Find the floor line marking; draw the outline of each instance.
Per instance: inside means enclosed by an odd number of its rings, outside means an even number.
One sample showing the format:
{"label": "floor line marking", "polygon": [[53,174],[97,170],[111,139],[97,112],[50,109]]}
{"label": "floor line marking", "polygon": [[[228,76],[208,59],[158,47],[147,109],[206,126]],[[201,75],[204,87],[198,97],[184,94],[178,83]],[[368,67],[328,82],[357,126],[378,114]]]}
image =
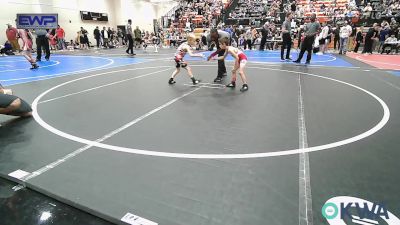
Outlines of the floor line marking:
{"label": "floor line marking", "polygon": [[[0,73],[7,72],[12,72],[24,70],[29,71],[32,69],[28,67],[24,68],[16,69],[4,70],[0,70]],[[39,68],[45,68],[55,66],[60,64],[62,62],[58,61],[54,60],[55,61],[51,60],[50,62],[55,62],[54,64],[46,65],[40,65],[39,63]],[[25,61],[27,62],[27,66],[28,64],[29,66],[28,61]]]}
{"label": "floor line marking", "polygon": [[86,78],[79,78],[62,83],[47,90],[42,93],[37,97],[35,99],[32,104],[33,116],[37,123],[52,133],[73,141],[89,145],[93,145],[97,147],[114,151],[136,154],[148,155],[160,157],[186,158],[199,159],[233,159],[256,158],[280,156],[298,154],[302,152],[310,152],[326,150],[345,145],[364,139],[376,133],[386,125],[390,118],[390,110],[386,103],[383,100],[373,93],[356,85],[343,81],[324,76],[296,71],[259,67],[247,67],[250,68],[286,72],[296,74],[302,74],[332,81],[349,86],[367,94],[378,102],[382,108],[383,112],[383,116],[379,122],[371,128],[357,135],[338,141],[326,144],[310,147],[303,149],[294,149],[263,152],[253,153],[231,154],[200,154],[178,153],[171,152],[153,151],[141,149],[123,147],[96,142],[64,132],[52,126],[44,121],[39,115],[37,110],[40,99],[55,89],[65,85]]}
{"label": "floor line marking", "polygon": [[[22,78],[13,79],[5,80],[0,80],[0,82],[9,81],[25,80],[29,80],[37,78],[44,78],[31,81],[16,83],[18,84],[5,85],[8,86],[12,86],[14,85],[27,83],[39,81],[54,78],[60,78],[65,76],[78,74],[86,72],[92,72],[97,71],[101,69],[106,66],[113,64],[115,62],[112,62],[112,63],[98,67],[91,68],[83,70],[74,71],[56,74],[47,75],[41,76],[37,76]],[[106,68],[107,69],[120,68],[118,67],[130,66],[145,63],[151,61],[159,61],[158,59],[154,59],[150,58],[152,59],[147,59],[141,62],[137,62],[129,64],[124,65],[114,66]],[[103,58],[104,59],[113,60],[108,58]],[[96,58],[100,58],[102,57],[94,57]],[[71,56],[74,57],[76,56]],[[93,56],[88,56],[91,57]]]}
{"label": "floor line marking", "polygon": [[[138,123],[148,117],[169,106],[183,98],[201,89],[203,87],[198,87],[176,98],[175,98],[160,106],[135,119],[128,123],[116,129],[96,140],[93,142],[99,143],[104,141],[108,139],[130,127]],[[25,182],[48,171],[74,157],[94,146],[93,144],[88,144],[57,160],[33,172],[29,175],[21,180]]]}
{"label": "floor line marking", "polygon": [[[309,157],[307,152],[303,152],[299,154],[299,225],[313,225],[312,210],[312,198],[311,193],[310,178]],[[302,90],[301,83],[301,76],[302,75],[298,74],[298,111],[299,145],[299,149],[304,149],[308,148],[307,132],[305,120],[304,106]]]}
{"label": "floor line marking", "polygon": [[377,76],[371,74],[369,75],[376,79],[387,84],[388,85],[398,90],[400,90],[400,87],[388,81],[387,80]]}
{"label": "floor line marking", "polygon": [[202,84],[198,85],[200,84],[182,84],[185,86],[196,87],[200,87],[212,89],[225,89],[225,87],[217,86],[210,86]]}
{"label": "floor line marking", "polygon": [[396,64],[384,62],[376,61],[364,59],[359,56],[357,56],[356,59],[362,61],[366,62],[370,62],[384,65],[399,66],[399,64]]}
{"label": "floor line marking", "polygon": [[79,74],[77,73],[79,73],[95,71],[96,70],[103,69],[103,68],[108,66],[114,64],[114,60],[107,58],[102,58],[110,61],[109,63],[101,66],[87,69],[75,71],[61,73],[55,74],[51,74],[38,76],[34,76],[21,78],[10,79],[4,80],[0,80],[1,82],[14,81],[23,80],[27,80],[37,78],[54,77],[62,77],[57,75]]}
{"label": "floor line marking", "polygon": [[154,74],[166,71],[171,69],[166,69],[158,71],[157,71],[145,74],[130,78],[114,82],[103,85],[98,86],[80,91],[68,94],[54,98],[42,101],[37,104],[40,104],[45,103],[60,99],[68,97],[75,95],[84,93],[101,88],[113,85],[136,79],[143,77],[149,76]]}

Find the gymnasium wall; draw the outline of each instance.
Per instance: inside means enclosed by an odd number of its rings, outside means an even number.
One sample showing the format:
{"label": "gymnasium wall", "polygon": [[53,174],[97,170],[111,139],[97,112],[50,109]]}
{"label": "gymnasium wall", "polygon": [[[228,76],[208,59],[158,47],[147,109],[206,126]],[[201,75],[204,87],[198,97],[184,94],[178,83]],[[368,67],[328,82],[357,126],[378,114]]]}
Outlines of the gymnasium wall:
{"label": "gymnasium wall", "polygon": [[120,25],[126,24],[128,19],[132,19],[134,28],[138,25],[140,29],[144,29],[149,31],[153,31],[153,19],[157,19],[159,20],[161,16],[165,15],[168,11],[177,5],[177,1],[171,2],[163,2],[161,1],[157,3],[157,0],[116,0],[117,4],[116,9],[116,16],[117,24]]}
{"label": "gymnasium wall", "polygon": [[[138,26],[142,29],[153,30],[153,19],[159,18],[177,4],[175,3],[152,3],[151,0],[0,0],[0,26],[3,30],[0,36],[0,43],[3,44],[6,40],[5,32],[7,23],[11,23],[15,26],[16,13],[58,13],[59,19],[59,23],[66,33],[66,38],[68,41],[75,38],[81,26],[85,28],[89,33],[89,38],[92,43],[95,43],[93,32],[96,26],[103,27],[117,27],[117,25],[126,25],[128,18],[133,19],[133,27]],[[94,12],[107,13],[109,18],[109,22],[91,21],[82,21],[80,15],[80,11],[90,11]]]}

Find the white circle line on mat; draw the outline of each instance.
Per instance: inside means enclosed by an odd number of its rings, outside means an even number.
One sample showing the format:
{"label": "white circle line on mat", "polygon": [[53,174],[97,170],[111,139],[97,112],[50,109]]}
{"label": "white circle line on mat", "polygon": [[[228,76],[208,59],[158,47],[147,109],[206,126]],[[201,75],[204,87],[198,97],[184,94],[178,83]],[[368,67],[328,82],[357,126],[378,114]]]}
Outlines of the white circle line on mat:
{"label": "white circle line on mat", "polygon": [[[91,146],[119,152],[152,156],[178,158],[207,159],[233,159],[256,158],[263,158],[268,157],[290,155],[309,152],[321,151],[330,149],[352,143],[368,137],[382,129],[389,120],[390,116],[390,111],[388,106],[383,100],[373,93],[358,86],[342,81],[331,78],[309,73],[294,71],[278,69],[258,67],[247,67],[251,69],[271,70],[305,75],[325,79],[343,84],[354,88],[367,94],[376,100],[381,106],[383,110],[383,115],[381,120],[372,128],[360,134],[343,140],[322,145],[309,147],[301,149],[280,150],[274,151],[254,153],[232,154],[198,154],[178,153],[170,152],[154,151],[117,146],[101,143],[76,136],[64,132],[53,127],[44,121],[40,116],[37,109],[38,103],[41,99],[50,92],[58,88],[71,83],[94,76],[83,77],[65,82],[49,89],[39,95],[32,104],[34,118],[42,127],[55,134],[70,140]],[[195,67],[210,66],[212,65],[193,65]]]}

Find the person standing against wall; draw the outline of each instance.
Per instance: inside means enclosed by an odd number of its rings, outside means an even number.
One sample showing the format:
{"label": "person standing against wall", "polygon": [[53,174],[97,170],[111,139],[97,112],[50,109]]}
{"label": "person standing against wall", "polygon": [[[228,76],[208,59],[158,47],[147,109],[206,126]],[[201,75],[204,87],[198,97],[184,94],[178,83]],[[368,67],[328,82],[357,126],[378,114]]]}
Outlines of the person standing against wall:
{"label": "person standing against wall", "polygon": [[94,37],[96,41],[96,45],[98,49],[100,48],[100,44],[101,34],[98,26],[97,25],[93,33]]}
{"label": "person standing against wall", "polygon": [[142,38],[142,33],[140,29],[139,30],[139,26],[136,26],[136,29],[134,31],[135,44],[135,48],[139,47],[138,46],[140,47],[142,40],[141,42]]}
{"label": "person standing against wall", "polygon": [[108,37],[109,35],[107,29],[106,31],[106,27],[103,27],[103,30],[101,31],[101,35],[103,42],[103,46],[104,48],[108,47]]}
{"label": "person standing against wall", "polygon": [[20,46],[18,42],[18,30],[10,25],[12,24],[7,24],[8,28],[7,27],[6,32],[7,40],[11,43],[12,47],[12,50],[15,51],[20,51]]}
{"label": "person standing against wall", "polygon": [[58,25],[56,31],[56,36],[57,40],[58,50],[64,50],[65,48],[65,31],[59,26],[61,25]]}
{"label": "person standing against wall", "polygon": [[39,29],[35,29],[36,39],[37,50],[37,54],[36,61],[41,61],[42,52],[42,48],[44,48],[45,52],[45,57],[46,61],[49,61],[50,59],[50,53],[48,37],[49,36],[48,32],[44,29],[38,28]]}
{"label": "person standing against wall", "polygon": [[296,63],[300,63],[301,60],[306,50],[307,50],[307,55],[306,64],[310,64],[313,45],[313,42],[314,44],[316,34],[321,30],[321,26],[320,26],[319,22],[316,21],[316,15],[314,12],[311,16],[310,21],[305,27],[305,37],[301,45],[301,50],[297,60],[293,61]]}
{"label": "person standing against wall", "polygon": [[133,50],[133,39],[132,24],[132,20],[130,19],[128,19],[128,23],[126,27],[127,38],[128,42],[128,47],[126,51],[127,54],[136,55]]}

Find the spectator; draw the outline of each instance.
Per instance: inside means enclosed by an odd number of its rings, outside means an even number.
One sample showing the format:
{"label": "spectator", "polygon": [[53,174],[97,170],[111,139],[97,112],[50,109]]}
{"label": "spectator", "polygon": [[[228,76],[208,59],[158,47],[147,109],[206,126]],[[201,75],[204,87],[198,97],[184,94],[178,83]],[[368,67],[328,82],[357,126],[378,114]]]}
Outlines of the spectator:
{"label": "spectator", "polygon": [[125,41],[124,41],[126,37],[125,36],[125,35],[120,28],[118,28],[117,33],[118,41],[120,45],[125,45]]}
{"label": "spectator", "polygon": [[80,44],[81,49],[89,49],[89,45],[88,34],[87,30],[86,30],[82,27],[81,26],[79,33],[80,31]]}
{"label": "spectator", "polygon": [[[387,22],[385,21],[381,24],[382,28],[379,34],[379,42],[378,53],[381,50],[385,42],[385,41],[389,35],[389,33],[390,27],[389,27]],[[387,23],[384,23],[385,22]]]}
{"label": "spectator", "polygon": [[398,24],[395,18],[393,16],[391,19],[390,26],[394,27],[398,25]]}
{"label": "spectator", "polygon": [[356,43],[355,45],[354,52],[357,53],[361,43],[362,43],[363,39],[362,33],[363,31],[363,27],[360,27],[358,30],[357,35],[356,33],[355,43]]}
{"label": "spectator", "polygon": [[58,48],[60,50],[64,50],[65,48],[65,33],[64,29],[59,26],[61,25],[58,25],[56,31],[56,36]]}
{"label": "spectator", "polygon": [[134,31],[135,44],[135,48],[139,47],[138,46],[140,47],[142,40],[142,33],[138,26],[136,26],[136,29]]}
{"label": "spectator", "polygon": [[345,21],[343,26],[341,27],[340,32],[340,43],[339,54],[346,54],[347,50],[348,40],[352,32],[352,29],[350,25],[349,26],[347,21]]}
{"label": "spectator", "polygon": [[248,29],[245,33],[245,43],[244,47],[245,51],[247,47],[250,51],[252,48],[252,38],[253,38],[252,34],[251,29]]}
{"label": "spectator", "polygon": [[20,51],[20,46],[18,42],[18,30],[10,25],[12,24],[7,24],[6,34],[7,38],[7,40],[11,43],[13,51]]}
{"label": "spectator", "polygon": [[11,43],[7,40],[4,45],[5,46],[1,46],[0,54],[3,56],[11,55],[15,54],[11,51],[13,50],[12,47]]}
{"label": "spectator", "polygon": [[367,5],[363,10],[363,14],[366,18],[370,18],[371,16],[371,15],[373,9],[371,5],[371,3],[367,3]]}
{"label": "spectator", "polygon": [[48,36],[50,48],[52,50],[57,50],[57,38],[55,34],[55,29],[51,29],[53,30],[49,33],[49,38]]}
{"label": "spectator", "polygon": [[339,51],[340,47],[340,28],[338,24],[334,30],[333,29],[334,41],[334,50],[336,50],[336,46]]}
{"label": "spectator", "polygon": [[102,31],[101,29],[101,35],[104,49],[105,48],[109,47],[108,46],[109,35],[107,29],[106,31],[106,27],[103,27]]}
{"label": "spectator", "polygon": [[396,39],[395,35],[391,35],[390,37],[386,39],[384,44],[382,48],[381,54],[383,54],[386,48],[386,47],[390,47],[391,49],[386,53],[388,54],[394,49],[396,49],[396,53],[398,53],[398,48],[396,46],[399,44],[392,44],[396,42],[397,42],[397,37]]}
{"label": "spectator", "polygon": [[101,37],[101,33],[98,26],[97,25],[93,33],[94,37],[96,41],[96,44],[97,48],[100,48]]}

